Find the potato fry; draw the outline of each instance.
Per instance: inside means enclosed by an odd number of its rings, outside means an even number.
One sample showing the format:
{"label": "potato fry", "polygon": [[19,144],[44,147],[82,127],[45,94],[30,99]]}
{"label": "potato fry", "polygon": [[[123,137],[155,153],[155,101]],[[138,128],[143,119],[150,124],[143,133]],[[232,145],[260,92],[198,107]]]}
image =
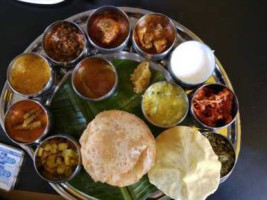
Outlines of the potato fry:
{"label": "potato fry", "polygon": [[55,178],[58,177],[66,177],[72,174],[78,164],[78,152],[74,150],[75,146],[65,139],[55,139],[57,138],[46,141],[38,150],[38,151],[37,155],[39,160],[37,161],[42,165],[37,167],[44,170],[44,174],[48,175],[46,176],[51,176]]}

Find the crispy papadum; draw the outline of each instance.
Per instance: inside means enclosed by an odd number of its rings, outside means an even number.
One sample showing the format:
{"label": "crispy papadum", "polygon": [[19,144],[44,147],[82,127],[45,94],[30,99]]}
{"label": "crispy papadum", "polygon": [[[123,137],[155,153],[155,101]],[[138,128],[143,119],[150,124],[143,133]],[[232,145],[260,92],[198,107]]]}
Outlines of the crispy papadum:
{"label": "crispy papadum", "polygon": [[124,111],[114,110],[100,112],[93,121],[91,121],[80,139],[82,159],[82,162],[85,169],[93,179],[94,181],[98,181],[112,185],[121,187],[133,184],[141,179],[143,175],[147,173],[154,164],[156,155],[156,142],[150,130],[142,120],[134,115]]}
{"label": "crispy papadum", "polygon": [[220,174],[221,164],[218,160],[217,156],[214,152],[207,138],[203,136],[200,132],[190,127],[182,126],[176,126],[161,133],[156,139],[156,144],[157,152],[155,164],[149,172],[148,176],[151,183],[161,190],[167,195],[176,200],[204,200],[209,195],[213,193],[218,187],[220,179]]}

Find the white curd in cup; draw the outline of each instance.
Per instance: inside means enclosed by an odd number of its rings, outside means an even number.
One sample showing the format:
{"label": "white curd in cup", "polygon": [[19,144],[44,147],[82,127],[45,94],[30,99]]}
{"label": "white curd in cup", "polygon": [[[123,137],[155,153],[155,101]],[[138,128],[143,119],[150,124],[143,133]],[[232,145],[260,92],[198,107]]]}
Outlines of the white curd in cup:
{"label": "white curd in cup", "polygon": [[184,42],[178,46],[176,48],[172,53],[170,60],[170,70],[173,76],[180,81],[185,84],[191,85],[195,85],[200,84],[206,81],[212,74],[215,68],[215,57],[213,51],[206,45],[200,42],[191,40],[193,41],[188,41]]}

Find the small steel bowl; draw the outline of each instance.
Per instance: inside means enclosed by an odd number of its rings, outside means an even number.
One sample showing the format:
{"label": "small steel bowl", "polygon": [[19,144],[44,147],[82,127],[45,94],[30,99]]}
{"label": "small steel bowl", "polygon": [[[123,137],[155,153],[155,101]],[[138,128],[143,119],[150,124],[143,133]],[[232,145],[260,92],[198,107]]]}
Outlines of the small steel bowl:
{"label": "small steel bowl", "polygon": [[[171,50],[174,46],[176,42],[177,38],[177,33],[176,28],[172,20],[165,15],[164,15],[160,13],[150,13],[152,14],[147,14],[140,18],[135,25],[133,29],[132,40],[132,44],[135,51],[144,57],[145,57],[152,60],[158,60],[162,59],[167,56],[167,55]],[[152,17],[154,16],[158,16],[160,17],[168,20],[169,26],[170,24],[173,30],[174,38],[172,43],[166,50],[161,53],[156,54],[152,54],[148,53],[143,50],[142,49],[135,40],[136,29],[138,25],[142,23],[148,18]]]}
{"label": "small steel bowl", "polygon": [[[211,134],[215,136],[221,140],[223,140],[225,144],[227,143],[230,147],[232,152],[234,155],[234,161],[230,169],[225,175],[220,177],[220,184],[224,182],[228,177],[229,179],[229,177],[234,169],[237,161],[237,158],[234,146],[233,145],[229,139],[223,135],[215,132],[206,132],[202,133],[204,136],[208,138],[208,135],[212,135]],[[214,151],[215,151],[213,146],[211,145]],[[218,157],[220,156],[216,154],[216,151],[215,153]]]}
{"label": "small steel bowl", "polygon": [[[117,71],[115,66],[108,60],[97,56],[92,56],[94,57],[89,57],[85,58],[77,64],[72,73],[72,86],[76,94],[80,97],[86,100],[92,101],[93,102],[97,102],[105,99],[111,96],[115,93],[118,83],[119,79]],[[114,85],[110,91],[106,94],[100,97],[96,98],[90,98],[85,96],[81,94],[75,86],[74,79],[75,74],[82,64],[84,62],[91,59],[99,59],[105,61],[106,63],[107,64],[111,66],[115,74],[115,81]]]}
{"label": "small steel bowl", "polygon": [[[42,141],[37,148],[34,154],[34,167],[37,173],[43,180],[53,183],[61,183],[69,181],[76,176],[76,175],[81,169],[81,159],[82,161],[81,157],[80,146],[78,142],[72,137],[67,135],[61,134],[57,135],[51,136]],[[52,180],[53,179],[48,179],[47,177],[43,176],[40,170],[37,165],[38,153],[39,150],[42,145],[46,142],[50,140],[55,139],[56,138],[63,138],[67,140],[72,143],[75,147],[76,152],[77,150],[78,156],[78,164],[73,172],[70,176],[66,177],[63,179],[56,179],[56,178]]]}
{"label": "small steel bowl", "polygon": [[[50,64],[47,60],[47,59],[40,55],[41,54],[34,53],[30,52],[32,53],[24,53],[17,56],[11,61],[7,69],[7,81],[9,86],[13,92],[27,98],[31,98],[40,96],[45,93],[52,87],[54,80],[54,72]],[[21,57],[27,55],[32,55],[37,56],[46,62],[50,70],[50,78],[49,80],[43,89],[42,88],[39,92],[31,94],[24,94],[16,90],[17,89],[13,87],[10,82],[10,75],[13,68],[13,65],[16,60]],[[37,76],[40,76],[40,74],[37,74]]]}
{"label": "small steel bowl", "polygon": [[[170,56],[169,62],[168,65],[168,70],[175,81],[177,81],[177,82],[185,87],[192,87],[200,85],[206,82],[210,76],[211,77],[215,69],[216,64],[216,60],[215,56],[213,52],[214,51],[210,49],[210,47],[203,43],[198,41],[190,40],[191,41],[187,41],[180,44],[173,50]],[[182,45],[187,43],[188,45],[189,43],[202,46],[208,54],[208,56],[211,60],[213,67],[213,68],[210,72],[206,77],[206,78],[199,82],[195,83],[189,83],[182,80],[178,77],[175,74],[173,68],[176,67],[172,65],[172,62],[171,62],[174,56],[175,49],[180,48],[181,44]]]}
{"label": "small steel bowl", "polygon": [[[5,115],[4,121],[4,125],[6,136],[12,141],[17,144],[24,145],[28,145],[36,143],[39,143],[42,139],[42,138],[46,136],[50,130],[52,126],[52,116],[50,111],[43,105],[38,101],[29,99],[25,99],[27,100],[22,100],[15,103],[10,107],[9,108]],[[40,136],[40,137],[35,140],[31,142],[22,142],[18,141],[10,136],[10,132],[9,134],[6,125],[8,117],[8,116],[14,107],[21,103],[26,102],[26,101],[35,103],[39,105],[44,111],[47,117],[47,123],[46,127],[44,131]]]}
{"label": "small steel bowl", "polygon": [[[43,34],[42,41],[42,47],[45,54],[51,62],[57,65],[65,67],[71,67],[80,59],[87,54],[88,50],[87,49],[87,41],[85,33],[81,27],[75,23],[70,21],[63,20],[61,21],[57,21],[49,25],[45,30]],[[60,25],[61,24],[68,24],[75,28],[77,30],[78,30],[81,35],[83,35],[85,43],[83,49],[79,55],[74,59],[66,62],[61,62],[54,59],[47,53],[46,46],[46,40],[49,35],[56,27]]]}
{"label": "small steel bowl", "polygon": [[[225,128],[229,126],[235,121],[239,108],[239,103],[237,98],[234,92],[224,85],[223,84],[215,83],[211,83],[213,84],[208,84],[202,85],[202,86],[198,88],[190,94],[190,112],[193,117],[194,121],[202,127],[207,129],[214,130]],[[208,125],[207,125],[198,119],[194,112],[193,107],[193,100],[197,92],[203,88],[205,87],[209,87],[215,90],[220,91],[224,89],[225,88],[229,90],[234,96],[232,112],[232,118],[231,122],[228,123],[224,125],[220,126],[212,127]]]}
{"label": "small steel bowl", "polygon": [[[131,24],[128,15],[122,10],[116,7],[112,6],[104,6],[96,9],[89,15],[86,26],[87,34],[89,42],[91,43],[93,47],[103,53],[112,53],[120,51],[124,49],[124,48],[127,44],[130,36],[131,30]],[[117,17],[121,16],[120,17],[127,21],[127,27],[128,25],[127,34],[124,39],[118,46],[112,47],[107,47],[99,42],[95,41],[92,34],[90,33],[89,26],[94,23],[92,22],[97,16],[108,13],[116,15]]]}
{"label": "small steel bowl", "polygon": [[[158,127],[163,128],[169,128],[174,126],[182,122],[186,117],[188,113],[189,107],[189,103],[187,95],[185,91],[180,86],[173,82],[164,81],[161,81],[154,83],[148,87],[142,97],[141,107],[142,111],[143,114],[146,119],[147,120],[152,124]],[[170,83],[176,87],[179,88],[180,91],[182,91],[186,104],[186,110],[183,117],[178,121],[172,124],[168,125],[163,125],[157,124],[150,119],[147,115],[144,109],[143,100],[144,102],[144,97],[149,90],[155,85],[157,84],[161,84],[163,83]]]}

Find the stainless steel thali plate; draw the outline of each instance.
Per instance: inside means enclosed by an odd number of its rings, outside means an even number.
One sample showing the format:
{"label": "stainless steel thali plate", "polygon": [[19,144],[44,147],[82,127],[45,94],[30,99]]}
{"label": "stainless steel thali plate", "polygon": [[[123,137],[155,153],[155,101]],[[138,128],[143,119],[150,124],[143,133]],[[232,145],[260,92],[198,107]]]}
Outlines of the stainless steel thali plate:
{"label": "stainless steel thali plate", "polygon": [[[62,196],[66,199],[71,200],[92,200],[96,198],[91,197],[74,188],[68,183],[56,184],[49,184]],[[228,137],[233,144],[235,148],[237,157],[240,151],[241,141],[241,130],[240,115],[238,114],[234,123],[231,124],[228,128],[217,131]],[[14,103],[24,98],[12,92],[12,91],[6,82],[3,88],[0,100],[1,111],[0,116],[0,121],[3,128],[4,128],[3,124],[4,116],[8,108]],[[71,71],[67,72],[66,70],[62,69],[56,73],[59,75],[56,80],[56,84],[53,88],[52,92],[48,95],[37,99],[45,104],[49,105],[54,95],[58,89],[71,74]],[[125,51],[127,52],[120,52],[118,53],[99,55],[107,59],[118,58],[123,59],[123,58],[141,62],[144,58],[134,53],[130,41]],[[216,59],[216,69],[212,78],[207,82],[215,82],[224,84],[228,87],[233,90],[231,83],[223,67],[220,62]],[[182,42],[186,40],[195,40],[202,41],[195,34],[185,27],[179,23],[175,21],[173,21],[176,27],[179,38],[177,44]],[[137,20],[145,14],[154,13],[147,10],[135,8],[125,7],[119,7],[127,13],[133,28]],[[93,10],[89,10],[78,14],[71,17],[66,20],[75,22],[79,25],[85,30],[86,26],[86,22],[88,17]],[[152,67],[157,70],[162,72],[167,80],[171,80],[172,79],[170,75],[164,67],[168,66],[167,60],[163,60],[156,62],[150,62]],[[42,48],[42,34],[24,51],[27,52],[33,52],[38,53],[44,55]],[[33,158],[33,150],[29,146],[21,145],[22,148]],[[165,199],[165,197],[160,194],[151,199]],[[93,50],[88,54],[98,54],[98,52]]]}

